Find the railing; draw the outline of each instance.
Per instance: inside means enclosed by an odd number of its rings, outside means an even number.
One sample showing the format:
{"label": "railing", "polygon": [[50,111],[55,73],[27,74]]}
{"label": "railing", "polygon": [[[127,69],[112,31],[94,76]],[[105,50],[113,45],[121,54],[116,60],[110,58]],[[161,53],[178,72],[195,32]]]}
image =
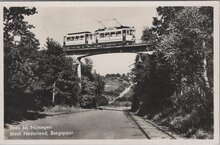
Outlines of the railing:
{"label": "railing", "polygon": [[145,46],[149,46],[153,44],[142,43],[144,42],[140,42],[138,43],[131,44],[125,45],[119,45],[105,46],[97,46],[91,47],[81,48],[77,48],[71,49],[71,46],[69,49],[68,47],[64,49],[66,50],[63,51],[78,51],[83,50],[81,51],[90,50],[104,49],[117,48],[132,47]]}

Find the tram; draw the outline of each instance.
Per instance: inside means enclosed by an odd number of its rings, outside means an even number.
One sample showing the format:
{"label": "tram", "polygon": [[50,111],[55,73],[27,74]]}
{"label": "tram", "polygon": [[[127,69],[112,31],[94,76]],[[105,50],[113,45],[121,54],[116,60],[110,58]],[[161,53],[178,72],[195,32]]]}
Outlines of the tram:
{"label": "tram", "polygon": [[124,26],[121,25],[121,26],[110,27],[106,28],[98,29],[93,33],[89,31],[86,31],[74,33],[68,33],[68,34],[64,36],[64,47],[74,49],[81,49],[95,47],[112,46],[125,45],[134,44],[135,42],[135,31],[134,27]]}

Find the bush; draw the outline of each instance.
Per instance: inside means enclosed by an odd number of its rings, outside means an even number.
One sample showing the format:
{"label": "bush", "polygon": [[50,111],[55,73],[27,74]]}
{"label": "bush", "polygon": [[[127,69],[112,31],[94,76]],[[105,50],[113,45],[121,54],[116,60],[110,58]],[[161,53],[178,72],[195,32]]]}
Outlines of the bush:
{"label": "bush", "polygon": [[201,139],[208,139],[206,138],[210,139],[213,139],[213,137],[212,133],[210,133],[206,131],[205,131],[202,129],[198,129],[194,135],[193,136],[194,138]]}
{"label": "bush", "polygon": [[116,101],[112,103],[111,106],[120,107],[130,107],[131,106],[131,102],[126,101],[122,101],[118,102],[120,101]]}
{"label": "bush", "polygon": [[80,106],[83,108],[96,108],[97,106],[96,98],[88,95],[83,95],[81,99],[80,100]]}
{"label": "bush", "polygon": [[109,104],[108,99],[104,96],[100,96],[102,97],[98,97],[97,102],[98,106],[105,106]]}

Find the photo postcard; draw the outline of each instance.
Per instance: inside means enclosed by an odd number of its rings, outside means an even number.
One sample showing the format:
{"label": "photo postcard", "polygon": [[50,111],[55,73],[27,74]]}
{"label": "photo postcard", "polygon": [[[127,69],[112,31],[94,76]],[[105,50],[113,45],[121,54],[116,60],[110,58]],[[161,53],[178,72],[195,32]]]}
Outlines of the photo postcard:
{"label": "photo postcard", "polygon": [[142,1],[136,2],[132,1],[104,2],[99,1],[93,2],[57,2],[1,2],[1,26],[2,30],[1,37],[1,83],[1,124],[2,128],[0,134],[1,144],[124,144],[182,144],[219,145],[219,1],[170,1],[150,2]]}

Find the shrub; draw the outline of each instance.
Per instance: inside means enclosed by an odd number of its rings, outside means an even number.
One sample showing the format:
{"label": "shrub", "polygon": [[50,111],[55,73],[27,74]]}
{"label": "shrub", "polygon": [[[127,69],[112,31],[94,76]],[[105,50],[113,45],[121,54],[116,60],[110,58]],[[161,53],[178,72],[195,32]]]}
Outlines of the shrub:
{"label": "shrub", "polygon": [[95,103],[97,103],[95,99],[95,97],[87,95],[83,95],[80,100],[80,106],[83,108],[96,108],[97,106],[97,104]]}

